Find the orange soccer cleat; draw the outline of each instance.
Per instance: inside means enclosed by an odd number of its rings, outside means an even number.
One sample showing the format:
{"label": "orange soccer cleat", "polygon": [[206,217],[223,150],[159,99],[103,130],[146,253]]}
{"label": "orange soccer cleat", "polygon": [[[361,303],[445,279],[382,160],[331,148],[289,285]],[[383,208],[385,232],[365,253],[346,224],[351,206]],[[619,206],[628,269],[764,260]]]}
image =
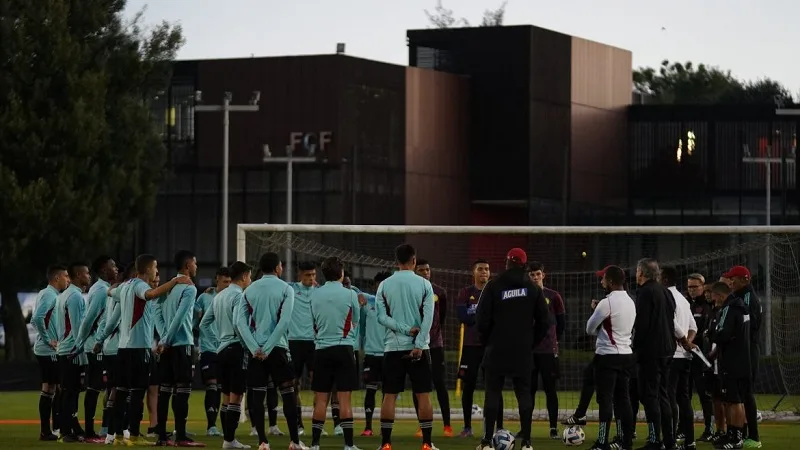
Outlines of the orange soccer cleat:
{"label": "orange soccer cleat", "polygon": [[422,433],[421,428],[418,428],[415,434],[415,437],[420,438],[422,437]]}
{"label": "orange soccer cleat", "polygon": [[452,437],[454,434],[453,430],[451,426],[445,426],[443,431],[443,435],[446,437]]}
{"label": "orange soccer cleat", "polygon": [[392,450],[392,446],[391,443],[386,443],[381,446],[379,450]]}

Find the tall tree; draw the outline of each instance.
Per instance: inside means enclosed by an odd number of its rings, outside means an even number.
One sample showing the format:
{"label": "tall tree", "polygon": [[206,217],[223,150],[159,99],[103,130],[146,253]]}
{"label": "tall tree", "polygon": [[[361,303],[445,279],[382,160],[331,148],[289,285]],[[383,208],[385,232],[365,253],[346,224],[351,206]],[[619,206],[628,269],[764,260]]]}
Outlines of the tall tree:
{"label": "tall tree", "polygon": [[744,82],[734,77],[730,71],[725,71],[702,64],[696,65],[691,62],[681,63],[664,60],[659,68],[645,67],[633,71],[634,88],[637,92],[650,96],[655,103],[670,104],[715,104],[724,103],[763,104],[792,104],[792,97],[788,90],[776,81],[767,78],[753,82]]}
{"label": "tall tree", "polygon": [[167,81],[171,64],[183,42],[181,28],[165,22],[145,29],[141,24],[141,13],[130,23],[122,18],[126,0],[62,0],[48,1],[6,0],[0,3],[0,136],[0,278],[1,310],[6,332],[6,359],[30,358],[30,346],[17,295],[20,288],[33,286],[40,281],[48,264],[88,258],[89,252],[111,248],[132,231],[134,224],[152,211],[158,187],[165,175],[166,151],[150,114],[149,102]]}
{"label": "tall tree", "polygon": [[[465,18],[456,18],[453,11],[443,6],[442,0],[438,0],[433,12],[424,9],[424,11],[429,21],[434,28],[442,29],[460,27],[471,27],[470,22]],[[503,1],[501,5],[494,9],[488,9],[484,11],[481,23],[477,26],[484,27],[502,26],[508,1]]]}

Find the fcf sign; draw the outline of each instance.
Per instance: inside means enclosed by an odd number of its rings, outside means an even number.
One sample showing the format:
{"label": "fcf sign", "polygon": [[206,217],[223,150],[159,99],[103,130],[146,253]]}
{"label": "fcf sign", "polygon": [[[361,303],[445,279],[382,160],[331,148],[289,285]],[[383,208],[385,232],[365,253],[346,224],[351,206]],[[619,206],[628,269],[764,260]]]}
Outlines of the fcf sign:
{"label": "fcf sign", "polygon": [[332,132],[328,131],[322,131],[318,132],[291,132],[289,136],[289,143],[286,147],[287,156],[293,154],[299,149],[303,150],[304,156],[315,156],[318,150],[323,153],[326,149],[326,146],[332,142]]}

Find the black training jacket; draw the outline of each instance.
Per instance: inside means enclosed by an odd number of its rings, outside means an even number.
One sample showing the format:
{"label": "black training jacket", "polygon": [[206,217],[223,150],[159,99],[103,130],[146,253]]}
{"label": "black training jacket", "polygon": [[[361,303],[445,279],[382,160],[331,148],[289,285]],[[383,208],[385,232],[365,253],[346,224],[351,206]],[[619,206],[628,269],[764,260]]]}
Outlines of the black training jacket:
{"label": "black training jacket", "polygon": [[762,306],[758,297],[751,283],[734,293],[736,296],[741,298],[750,315],[750,339],[751,345],[759,345],[760,339],[760,330],[762,322]]}
{"label": "black training jacket", "polygon": [[504,272],[487,284],[482,291],[476,313],[476,325],[481,342],[486,348],[483,361],[485,367],[495,373],[510,376],[529,376],[531,369],[531,349],[542,341],[551,325],[546,301],[541,289],[531,282],[526,270],[522,268],[512,268]]}
{"label": "black training jacket", "polygon": [[718,321],[712,339],[717,344],[719,371],[721,376],[730,376],[735,378],[751,376],[750,363],[750,318],[747,307],[742,299],[735,295],[730,295],[718,313]]}
{"label": "black training jacket", "polygon": [[636,298],[636,317],[634,329],[633,348],[638,361],[649,361],[661,358],[672,357],[676,350],[676,343],[674,332],[675,299],[666,287],[653,280],[649,280],[638,288]]}

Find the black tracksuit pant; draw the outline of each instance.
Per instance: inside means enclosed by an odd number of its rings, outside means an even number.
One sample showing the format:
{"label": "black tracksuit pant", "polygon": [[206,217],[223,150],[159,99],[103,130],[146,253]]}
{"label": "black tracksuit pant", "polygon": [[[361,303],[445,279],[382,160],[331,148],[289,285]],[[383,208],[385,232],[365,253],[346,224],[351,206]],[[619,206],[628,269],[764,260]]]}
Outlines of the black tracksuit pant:
{"label": "black tracksuit pant", "polygon": [[648,360],[639,360],[638,364],[639,372],[639,383],[640,399],[645,411],[648,428],[647,442],[652,443],[661,442],[669,449],[675,442],[671,409],[668,392],[669,369],[672,357],[665,357]]}

